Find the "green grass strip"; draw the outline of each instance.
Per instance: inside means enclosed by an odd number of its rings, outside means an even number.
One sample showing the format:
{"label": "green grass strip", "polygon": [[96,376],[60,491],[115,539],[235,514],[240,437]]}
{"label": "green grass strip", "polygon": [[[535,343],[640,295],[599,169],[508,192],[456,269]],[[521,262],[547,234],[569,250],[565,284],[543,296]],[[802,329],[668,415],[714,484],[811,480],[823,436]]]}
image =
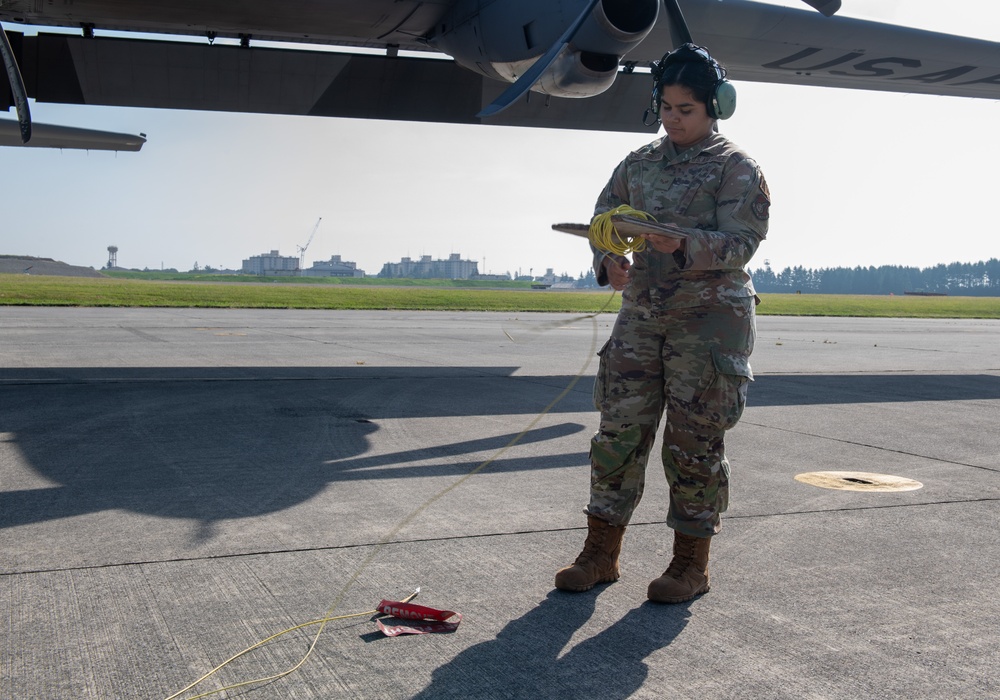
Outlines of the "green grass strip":
{"label": "green grass strip", "polygon": [[208,273],[115,270],[100,272],[104,276],[119,279],[131,279],[153,281],[178,281],[220,283],[250,283],[274,285],[292,284],[297,285],[405,287],[414,287],[490,289],[530,289],[532,283],[528,281],[500,280],[426,279],[403,278],[393,279],[374,277],[355,278],[351,277],[260,276],[247,274],[226,274]]}
{"label": "green grass strip", "polygon": [[[360,310],[413,310],[593,313],[606,307],[611,290],[565,291],[518,289],[487,289],[454,287],[449,280],[438,280],[436,286],[423,279],[421,285],[403,286],[339,283],[303,284],[259,282],[259,278],[249,278],[254,282],[202,282],[117,278],[88,278],[0,274],[0,305],[50,306],[257,308]],[[1000,297],[946,297],[765,294],[757,310],[759,315],[1000,319]],[[621,304],[618,295],[605,310],[615,313]]]}
{"label": "green grass strip", "polygon": [[390,287],[303,284],[170,282],[141,280],[15,275],[0,275],[0,305],[37,305],[135,307],[281,308],[298,309],[369,309],[482,311],[596,312],[605,306],[611,291],[575,292],[569,291],[458,289],[446,286]]}
{"label": "green grass strip", "polygon": [[924,318],[980,319],[1000,319],[1000,297],[916,296],[906,295],[884,296],[861,295],[781,294],[761,294],[762,302],[757,308],[758,315],[850,317]]}

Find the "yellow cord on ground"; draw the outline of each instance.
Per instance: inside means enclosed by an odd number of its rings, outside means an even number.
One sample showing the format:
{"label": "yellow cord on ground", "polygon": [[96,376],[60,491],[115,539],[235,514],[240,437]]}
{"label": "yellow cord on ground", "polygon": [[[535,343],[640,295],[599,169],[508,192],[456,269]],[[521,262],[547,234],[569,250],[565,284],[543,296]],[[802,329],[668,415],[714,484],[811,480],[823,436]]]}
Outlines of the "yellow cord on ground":
{"label": "yellow cord on ground", "polygon": [[[332,617],[328,615],[322,618],[297,625],[272,635],[254,644],[229,658],[183,689],[165,699],[174,700],[213,675],[232,662],[264,645],[285,635],[303,628],[318,624],[322,625],[305,655],[296,665],[283,672],[264,678],[259,678],[230,685],[190,697],[188,700],[196,700],[226,691],[250,685],[277,680],[292,673],[304,664],[312,652],[323,630],[328,622],[346,619],[378,615],[380,611],[376,609],[359,613],[348,614]],[[400,602],[408,602],[417,596],[419,589],[405,598]]]}
{"label": "yellow cord on ground", "polygon": [[[570,393],[586,372],[597,349],[597,326],[594,320],[594,332],[586,362],[569,384],[517,435],[490,457],[466,474],[425,501],[411,512],[378,541],[338,594],[322,618],[297,625],[272,635],[254,644],[224,661],[184,688],[169,696],[164,700],[176,700],[214,675],[229,664],[272,641],[291,632],[314,625],[320,625],[303,657],[292,667],[270,676],[253,679],[221,687],[188,697],[186,700],[197,700],[238,688],[270,682],[292,674],[306,663],[312,654],[328,623],[333,621],[377,614],[377,610],[337,616],[332,615],[361,574],[385,546],[391,543],[395,536],[432,505],[495,462],[518,443]],[[594,319],[608,308],[615,295],[614,291],[600,311],[558,322],[554,325],[564,325],[586,319]],[[417,595],[415,593],[402,600],[407,602]],[[505,335],[513,342],[513,337],[504,330]]]}
{"label": "yellow cord on ground", "polygon": [[[379,611],[374,610],[365,612],[324,618],[297,625],[270,636],[234,655],[183,689],[165,699],[174,700],[184,693],[198,685],[232,662],[258,648],[282,636],[300,629],[317,624],[324,624],[337,620],[375,615]],[[189,700],[195,700],[225,691],[248,685],[277,679],[290,674],[304,663],[315,645],[315,638],[305,657],[294,667],[282,673],[265,678],[256,679],[219,688],[199,695],[192,696]]]}
{"label": "yellow cord on ground", "polygon": [[613,215],[626,215],[656,222],[655,218],[649,213],[635,209],[628,205],[622,205],[602,214],[595,216],[590,225],[589,240],[596,247],[602,250],[621,255],[644,250],[646,246],[646,240],[640,237],[626,236],[619,234],[611,220]]}

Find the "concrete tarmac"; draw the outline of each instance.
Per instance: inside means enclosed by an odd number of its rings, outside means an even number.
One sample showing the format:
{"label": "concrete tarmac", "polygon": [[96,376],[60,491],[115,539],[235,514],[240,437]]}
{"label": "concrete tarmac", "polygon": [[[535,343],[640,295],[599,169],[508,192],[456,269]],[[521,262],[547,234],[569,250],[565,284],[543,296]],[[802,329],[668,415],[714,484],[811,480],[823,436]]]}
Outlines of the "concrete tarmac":
{"label": "concrete tarmac", "polygon": [[[596,351],[609,334],[613,315],[520,314],[0,307],[0,596],[4,625],[0,656],[0,698],[189,698],[232,684],[283,673],[309,656],[297,670],[281,678],[211,696],[255,698],[542,698],[607,700],[621,698],[1000,698],[1000,535],[1000,437],[1000,321],[760,317],[749,407],[727,441],[733,470],[732,503],[712,550],[712,591],[686,604],[667,606],[646,602],[646,587],[668,564],[671,534],[664,524],[666,492],[656,447],[644,499],[625,537],[621,581],[576,595],[552,590],[553,573],[576,558],[585,536],[589,438],[597,423],[591,400]],[[462,613],[456,632],[384,638],[370,615],[301,628],[242,656],[191,690],[179,692],[231,656],[283,630],[331,615],[369,612],[383,599],[400,599],[420,587],[417,603]],[[825,489],[795,480],[801,473],[832,470],[883,474],[919,481],[917,490],[878,492]]]}

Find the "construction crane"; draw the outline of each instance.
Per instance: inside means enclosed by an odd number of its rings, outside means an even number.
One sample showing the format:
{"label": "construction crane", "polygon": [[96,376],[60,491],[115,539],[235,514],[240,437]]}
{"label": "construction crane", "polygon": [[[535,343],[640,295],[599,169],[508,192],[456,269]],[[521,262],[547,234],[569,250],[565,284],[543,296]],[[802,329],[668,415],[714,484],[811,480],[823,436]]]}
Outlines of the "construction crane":
{"label": "construction crane", "polygon": [[297,246],[299,254],[299,270],[300,274],[304,274],[304,260],[306,251],[314,238],[322,220],[320,216],[313,228],[305,245],[303,246]]}

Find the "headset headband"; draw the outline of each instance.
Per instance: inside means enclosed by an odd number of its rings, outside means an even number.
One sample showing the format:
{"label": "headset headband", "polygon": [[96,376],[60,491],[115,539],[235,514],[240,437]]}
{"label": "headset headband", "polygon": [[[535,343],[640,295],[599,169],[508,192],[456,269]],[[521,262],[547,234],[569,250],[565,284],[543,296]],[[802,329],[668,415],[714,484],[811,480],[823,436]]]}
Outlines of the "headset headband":
{"label": "headset headband", "polygon": [[712,57],[707,48],[690,43],[685,43],[680,47],[665,54],[660,61],[654,63],[652,74],[657,85],[662,78],[668,66],[678,63],[706,63],[713,67],[720,81],[727,75],[721,65]]}

